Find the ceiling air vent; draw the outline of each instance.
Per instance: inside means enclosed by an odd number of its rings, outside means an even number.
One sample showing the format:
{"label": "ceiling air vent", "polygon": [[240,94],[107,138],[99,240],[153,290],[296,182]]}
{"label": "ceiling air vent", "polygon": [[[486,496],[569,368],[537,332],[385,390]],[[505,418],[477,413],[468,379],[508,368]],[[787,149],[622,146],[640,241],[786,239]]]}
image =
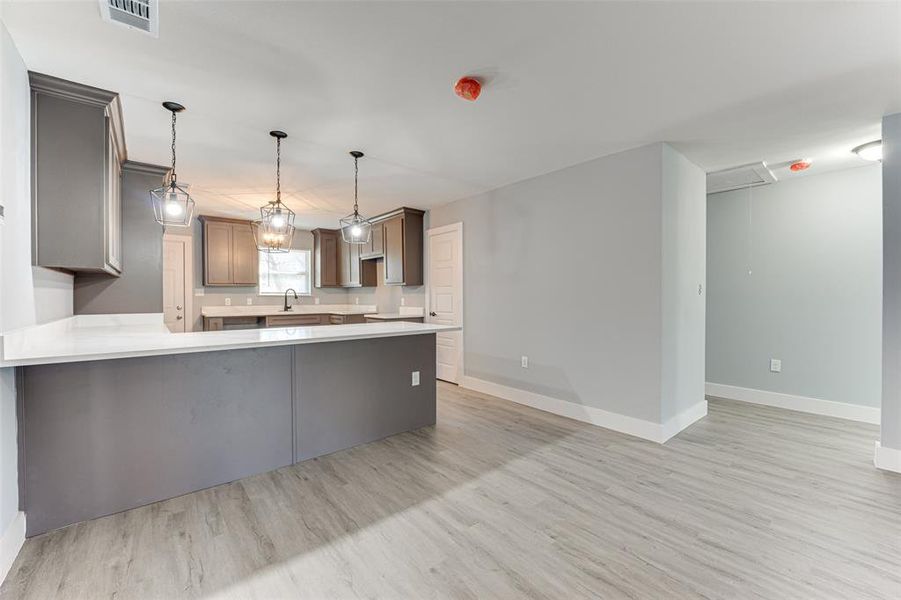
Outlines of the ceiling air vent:
{"label": "ceiling air vent", "polygon": [[158,38],[158,0],[99,0],[101,15],[104,20],[120,24],[149,34]]}
{"label": "ceiling air vent", "polygon": [[778,180],[764,161],[749,164],[709,173],[707,175],[707,193],[710,194],[774,183]]}

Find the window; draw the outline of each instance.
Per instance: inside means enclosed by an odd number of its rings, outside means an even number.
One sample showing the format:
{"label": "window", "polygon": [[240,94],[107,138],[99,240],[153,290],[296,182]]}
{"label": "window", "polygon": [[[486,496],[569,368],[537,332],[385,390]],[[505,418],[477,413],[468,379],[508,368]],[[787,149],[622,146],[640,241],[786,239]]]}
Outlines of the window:
{"label": "window", "polygon": [[311,255],[310,250],[301,250],[293,249],[286,253],[259,253],[259,295],[282,295],[289,288],[293,288],[300,295],[311,295],[310,271]]}

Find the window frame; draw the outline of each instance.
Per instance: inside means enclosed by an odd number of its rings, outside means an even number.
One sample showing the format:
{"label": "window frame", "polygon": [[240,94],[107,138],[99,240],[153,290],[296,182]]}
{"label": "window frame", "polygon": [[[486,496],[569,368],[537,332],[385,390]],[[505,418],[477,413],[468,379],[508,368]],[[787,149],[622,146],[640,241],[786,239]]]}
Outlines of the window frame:
{"label": "window frame", "polygon": [[[297,291],[298,296],[308,297],[312,296],[313,283],[312,250],[303,248],[291,248],[287,254],[294,253],[305,253],[307,269],[305,273],[297,273],[300,274],[306,274],[308,283],[308,291]],[[279,297],[284,295],[284,291],[280,292],[263,292],[262,279],[264,272],[261,264],[265,257],[266,253],[261,252],[258,260],[257,296]]]}

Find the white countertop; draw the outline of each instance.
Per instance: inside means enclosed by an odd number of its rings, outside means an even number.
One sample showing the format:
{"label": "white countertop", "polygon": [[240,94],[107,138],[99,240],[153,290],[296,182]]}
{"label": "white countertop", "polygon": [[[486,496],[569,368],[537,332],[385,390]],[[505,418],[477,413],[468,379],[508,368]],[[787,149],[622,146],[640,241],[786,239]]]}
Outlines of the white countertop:
{"label": "white countertop", "polygon": [[227,306],[203,306],[201,312],[202,317],[241,317],[304,314],[321,314],[352,315],[372,313],[377,312],[377,305],[344,305],[340,304],[326,305],[316,305],[294,304],[289,311],[285,312],[282,305],[249,305]]}
{"label": "white countertop", "polygon": [[426,334],[461,329],[457,327],[404,322],[398,322],[217,331],[182,333],[170,333],[164,324],[162,313],[124,315],[81,315],[45,324],[8,332],[2,336],[2,357],[0,367],[61,363],[250,348]]}

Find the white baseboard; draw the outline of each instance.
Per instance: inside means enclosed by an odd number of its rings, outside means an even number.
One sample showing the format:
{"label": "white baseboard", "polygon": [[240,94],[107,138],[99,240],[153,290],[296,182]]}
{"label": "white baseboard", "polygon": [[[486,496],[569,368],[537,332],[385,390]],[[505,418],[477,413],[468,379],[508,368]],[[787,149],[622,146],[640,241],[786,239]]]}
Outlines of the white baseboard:
{"label": "white baseboard", "polygon": [[25,513],[19,511],[0,538],[0,584],[4,580],[17,556],[25,540]]}
{"label": "white baseboard", "polygon": [[901,473],[901,450],[885,447],[883,447],[879,441],[875,441],[874,465],[879,469]]}
{"label": "white baseboard", "polygon": [[687,427],[707,414],[707,401],[703,400],[662,424],[636,418],[539,394],[468,376],[464,376],[461,383],[462,387],[535,408],[540,410],[591,424],[662,444]]}
{"label": "white baseboard", "polygon": [[708,382],[706,382],[706,394],[710,396],[770,406],[807,413],[840,418],[874,424],[880,424],[880,408],[871,407],[775,392]]}

